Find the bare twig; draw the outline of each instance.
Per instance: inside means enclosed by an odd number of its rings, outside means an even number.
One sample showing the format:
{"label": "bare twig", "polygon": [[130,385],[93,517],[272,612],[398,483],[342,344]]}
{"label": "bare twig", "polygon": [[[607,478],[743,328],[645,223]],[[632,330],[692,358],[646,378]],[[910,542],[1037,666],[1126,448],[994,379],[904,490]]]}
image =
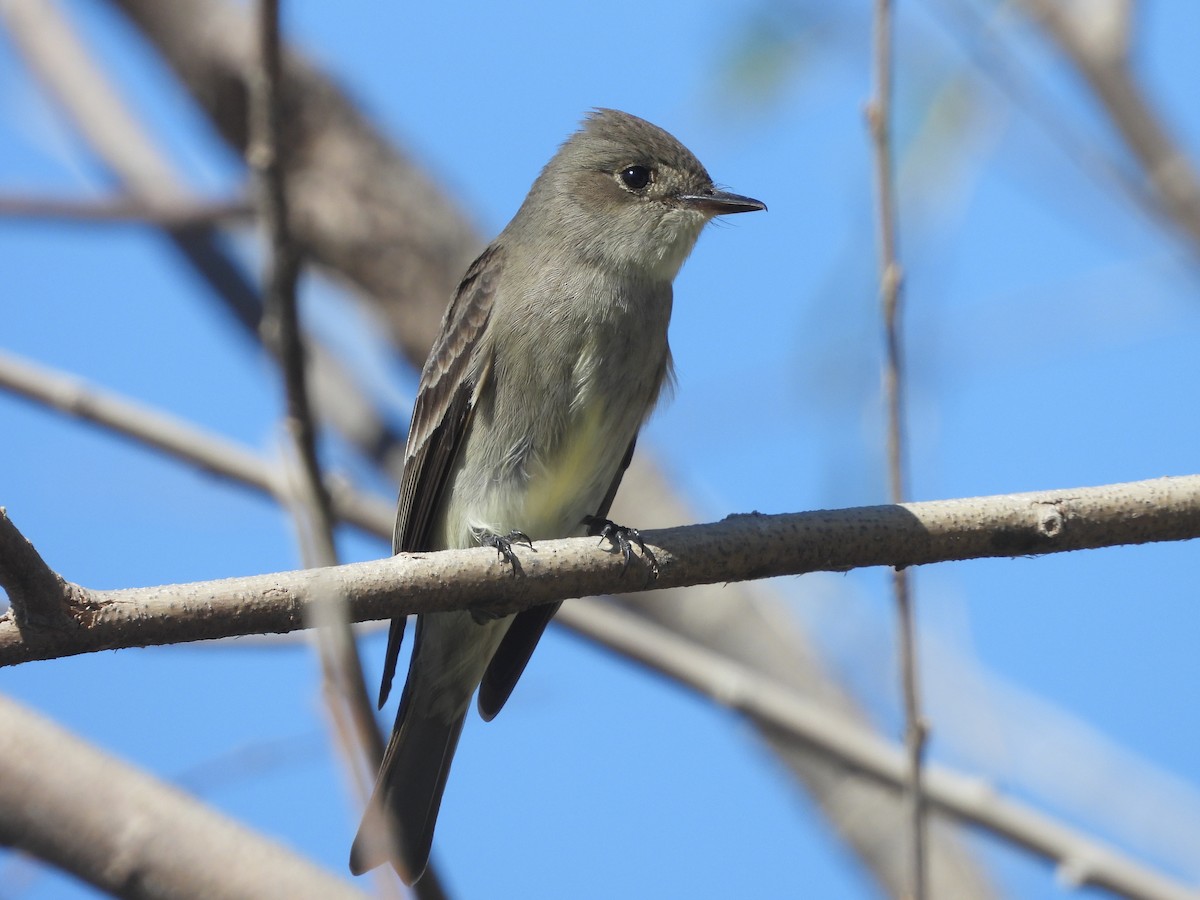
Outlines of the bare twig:
{"label": "bare twig", "polygon": [[[630,613],[595,600],[578,600],[566,603],[557,614],[557,620],[595,642],[664,675],[769,728],[781,730],[856,771],[899,791],[908,789],[910,774],[908,753],[862,725],[803,698],[760,673]],[[932,764],[924,771],[924,793],[932,808],[967,823],[979,825],[1059,865],[1074,885],[1094,885],[1130,897],[1160,900],[1196,900],[1196,892],[1124,856],[1118,850],[1071,829],[1051,817],[1000,794],[986,781]]]}
{"label": "bare twig", "polygon": [[[286,146],[283,141],[284,89],[281,76],[280,0],[259,0],[257,7],[258,58],[251,81],[250,111],[251,137],[245,156],[256,175],[260,214],[267,245],[264,278],[264,312],[260,335],[280,364],[286,396],[285,430],[290,446],[292,498],[291,507],[305,564],[311,568],[334,566],[337,562],[332,504],[323,479],[317,452],[317,431],[308,395],[305,348],[299,321],[297,290],[301,258],[291,233],[286,177]],[[375,772],[383,758],[383,741],[365,685],[359,654],[342,593],[331,583],[311,610],[324,687],[322,694],[329,711],[337,744],[350,773],[360,805],[369,797]],[[388,891],[391,880],[384,872],[383,891]]]}
{"label": "bare twig", "polygon": [[[200,470],[254,489],[283,501],[287,499],[287,488],[280,477],[278,467],[233,442],[217,437],[182,420],[111,393],[93,388],[84,381],[0,350],[0,387],[56,410],[98,424],[115,433],[142,443],[196,466]],[[355,491],[342,481],[334,479],[328,484],[334,511],[339,519],[371,533],[389,538],[394,517],[393,504]]]}
{"label": "bare twig", "polygon": [[522,558],[523,578],[511,578],[511,569],[486,548],[413,554],[322,569],[117,591],[80,590],[87,606],[75,612],[77,630],[43,629],[23,635],[7,617],[0,617],[0,666],[91,651],[297,630],[307,626],[305,614],[322,592],[335,587],[348,601],[352,621],[392,618],[399,615],[482,607],[499,616],[570,597],[727,582],[879,565],[906,566],[961,559],[1036,555],[1099,547],[1200,538],[1200,474],[1078,489],[777,515],[735,515],[717,523],[642,532],[661,566],[657,580],[627,572],[622,559],[585,537],[542,542]]}
{"label": "bare twig", "polygon": [[272,347],[283,374],[287,407],[286,428],[299,464],[297,484],[307,522],[300,528],[313,552],[310,565],[323,566],[336,564],[330,503],[321,475],[316,446],[316,430],[309,402],[305,373],[305,355],[298,314],[297,291],[300,264],[299,255],[290,233],[281,130],[282,102],[278,0],[259,0],[258,11],[259,64],[255,69],[250,105],[252,138],[247,150],[247,160],[256,174],[260,214],[268,248],[264,276],[264,315],[262,325],[265,346]]}
{"label": "bare twig", "polygon": [[[903,274],[897,255],[895,198],[891,136],[893,10],[891,0],[876,0],[874,18],[874,95],[868,106],[868,120],[873,141],[876,171],[882,313],[885,337],[884,389],[887,414],[887,451],[891,502],[902,503],[906,497],[905,474],[903,349],[900,322],[900,304]],[[910,841],[910,897],[916,900],[926,898],[926,844],[921,773],[927,731],[920,707],[913,601],[909,576],[904,568],[894,568],[892,578],[898,618],[900,668],[905,725],[905,744],[908,756],[908,792]]]}
{"label": "bare twig", "polygon": [[51,863],[111,895],[126,898],[174,900],[195,897],[361,898],[365,896],[337,877],[171,787],[95,749],[68,732],[6,698],[0,696],[0,844],[16,847]]}

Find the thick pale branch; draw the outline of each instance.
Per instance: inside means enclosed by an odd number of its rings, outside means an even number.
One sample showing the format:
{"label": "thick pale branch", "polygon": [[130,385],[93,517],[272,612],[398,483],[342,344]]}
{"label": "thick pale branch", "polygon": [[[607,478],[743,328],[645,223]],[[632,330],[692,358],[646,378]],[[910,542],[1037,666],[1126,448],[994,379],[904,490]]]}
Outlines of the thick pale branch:
{"label": "thick pale branch", "polygon": [[257,897],[320,898],[362,898],[366,895],[305,859],[208,808],[175,789],[91,747],[73,735],[6,698],[0,696],[0,842],[52,863],[113,896],[132,898]]}
{"label": "thick pale branch", "polygon": [[1016,556],[1200,537],[1200,476],[1186,476],[1090,488],[779,515],[737,514],[717,523],[645,532],[645,538],[660,562],[660,577],[655,581],[637,564],[626,573],[619,556],[583,538],[540,542],[521,556],[522,575],[515,576],[486,548],[418,554],[322,569],[117,591],[75,590],[81,602],[68,611],[78,627],[19,629],[11,616],[0,618],[0,665],[122,647],[143,646],[301,629],[313,601],[333,589],[347,598],[353,622],[399,615],[485,606],[489,612],[505,615],[536,604],[592,594],[612,594],[881,565],[904,566],[973,558]]}

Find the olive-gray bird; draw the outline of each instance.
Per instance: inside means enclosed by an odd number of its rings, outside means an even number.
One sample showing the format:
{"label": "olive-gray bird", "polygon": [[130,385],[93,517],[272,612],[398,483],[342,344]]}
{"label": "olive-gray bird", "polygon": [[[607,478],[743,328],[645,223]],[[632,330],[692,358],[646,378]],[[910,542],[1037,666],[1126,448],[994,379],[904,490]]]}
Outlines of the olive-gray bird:
{"label": "olive-gray bird", "polygon": [[[668,326],[672,305],[672,282],[706,224],[716,216],[766,209],[758,200],[718,190],[697,158],[665,130],[627,113],[598,108],[545,165],[516,216],[468,270],[443,318],[439,336],[424,367],[409,432],[393,540],[393,553],[492,545],[511,560],[511,542],[579,536],[606,517],[640,430],[671,374]],[[419,615],[408,675],[371,804],[390,818],[386,830],[368,812],[352,847],[350,869],[360,874],[390,859],[405,882],[414,883],[427,866],[438,810],[469,705],[476,688],[481,717],[492,720],[508,698],[558,604],[549,604],[500,619],[466,611]],[[379,704],[384,704],[394,675],[406,620],[392,621]],[[631,530],[608,528],[628,558]]]}

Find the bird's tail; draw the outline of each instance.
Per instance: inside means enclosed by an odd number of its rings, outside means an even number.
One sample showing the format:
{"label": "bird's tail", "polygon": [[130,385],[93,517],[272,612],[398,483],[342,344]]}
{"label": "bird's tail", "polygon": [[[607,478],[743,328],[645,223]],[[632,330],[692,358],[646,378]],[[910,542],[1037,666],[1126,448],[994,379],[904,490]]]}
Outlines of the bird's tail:
{"label": "bird's tail", "polygon": [[449,722],[410,707],[405,712],[386,749],[377,785],[351,850],[350,869],[356,876],[390,860],[401,878],[408,884],[413,884],[425,870],[429,858],[434,829],[450,767],[465,720],[466,708]]}

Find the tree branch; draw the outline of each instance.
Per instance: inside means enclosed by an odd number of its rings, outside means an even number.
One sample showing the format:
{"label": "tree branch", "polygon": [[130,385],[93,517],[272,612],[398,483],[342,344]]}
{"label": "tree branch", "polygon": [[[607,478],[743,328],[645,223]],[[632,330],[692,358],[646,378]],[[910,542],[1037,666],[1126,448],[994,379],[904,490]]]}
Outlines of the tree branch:
{"label": "tree branch", "polygon": [[523,575],[518,577],[488,548],[417,554],[327,568],[155,587],[98,592],[76,587],[86,606],[67,610],[79,627],[69,630],[38,628],[22,632],[9,614],[0,618],[0,665],[109,649],[303,629],[307,611],[323,592],[333,590],[346,596],[352,622],[475,607],[502,616],[542,603],[595,594],[610,594],[883,565],[906,566],[953,560],[1031,555],[1200,537],[1200,476],[1184,476],[1088,488],[779,515],[742,514],[717,523],[643,532],[661,567],[653,582],[643,568],[625,571],[621,557],[588,538],[543,541],[521,558]]}
{"label": "tree branch", "polygon": [[10,615],[18,628],[33,624],[63,624],[62,611],[75,605],[74,586],[64,580],[51,569],[33,546],[12,523],[5,508],[0,507],[0,586],[7,592],[10,603]]}
{"label": "tree branch", "polygon": [[292,238],[286,180],[286,147],[281,139],[283,124],[279,22],[279,0],[259,0],[257,22],[258,62],[253,71],[250,111],[251,137],[245,158],[255,173],[260,213],[267,249],[263,280],[264,311],[261,330],[264,345],[271,349],[281,368],[286,398],[286,430],[296,461],[296,515],[300,541],[310,566],[327,566],[336,563],[331,505],[323,482],[316,448],[317,438],[306,378],[306,356],[299,320],[297,293],[301,258]]}
{"label": "tree branch", "polygon": [[97,750],[51,722],[0,695],[0,844],[16,847],[73,874],[97,888],[118,897],[171,900],[202,897],[365,898],[349,884],[290,851],[210,809],[193,798]]}
{"label": "tree branch", "polygon": [[[0,350],[0,388],[60,412],[97,424],[114,433],[146,445],[189,463],[207,473],[250,488],[285,503],[288,498],[287,488],[278,474],[278,466],[230,441],[217,437],[178,418],[89,385],[85,381]],[[386,539],[390,536],[394,514],[394,504],[356,491],[342,480],[331,477],[328,484],[335,514],[340,520]]]}
{"label": "tree branch", "polygon": [[1180,231],[1187,235],[1194,252],[1200,253],[1200,181],[1192,165],[1149,98],[1135,79],[1127,60],[1128,35],[1126,9],[1117,8],[1112,27],[1097,28],[1095,11],[1090,7],[1075,7],[1053,0],[1020,0],[1019,5],[1052,39],[1085,80],[1128,150],[1137,161],[1154,195]]}
{"label": "tree branch", "polygon": [[[249,111],[251,137],[246,150],[246,159],[255,176],[260,219],[267,249],[263,277],[264,310],[259,335],[280,366],[285,397],[284,431],[289,443],[290,507],[304,564],[311,568],[337,564],[332,503],[324,482],[317,451],[317,428],[309,397],[306,348],[299,317],[298,297],[301,257],[293,239],[286,174],[289,149],[282,139],[285,118],[281,65],[280,0],[258,0],[256,22],[257,59],[252,71]],[[330,589],[311,606],[309,624],[314,626],[323,684],[322,695],[360,806],[368,800],[376,771],[383,758],[384,744],[364,682],[360,657],[342,594]],[[380,873],[385,891],[392,878],[386,873]]]}
{"label": "tree branch", "polygon": [[241,200],[213,200],[163,201],[124,197],[84,200],[46,196],[0,196],[0,218],[46,219],[84,223],[106,223],[143,222],[170,229],[209,227],[228,223],[249,222],[253,217],[253,207]]}
{"label": "tree branch", "polygon": [[[901,317],[903,274],[897,251],[897,221],[891,129],[893,66],[893,8],[891,0],[875,0],[873,28],[873,95],[866,108],[875,164],[881,311],[883,321],[885,354],[883,377],[886,423],[889,495],[893,503],[902,503],[907,495],[906,474],[904,350]],[[897,615],[902,707],[904,712],[908,770],[907,794],[909,845],[909,873],[908,894],[914,900],[927,898],[926,851],[922,767],[928,731],[920,706],[917,653],[911,580],[907,568],[894,568],[891,575]]]}

